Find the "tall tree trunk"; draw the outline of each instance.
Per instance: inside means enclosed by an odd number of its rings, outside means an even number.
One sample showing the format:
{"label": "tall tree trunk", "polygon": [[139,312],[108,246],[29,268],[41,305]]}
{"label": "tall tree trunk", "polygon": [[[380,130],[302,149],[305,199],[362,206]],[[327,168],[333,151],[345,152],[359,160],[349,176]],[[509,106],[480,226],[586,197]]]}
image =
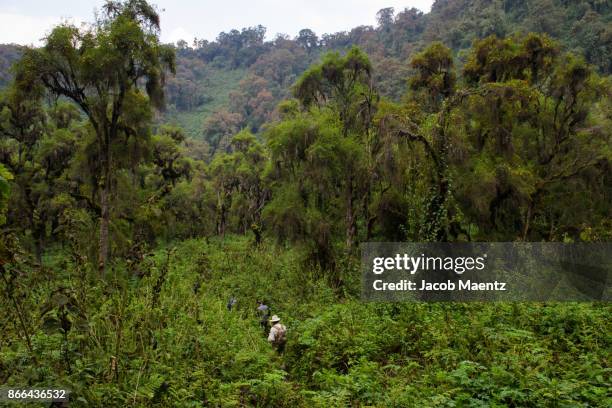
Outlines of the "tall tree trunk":
{"label": "tall tree trunk", "polygon": [[105,273],[108,258],[109,234],[109,188],[107,180],[101,188],[101,213],[100,220],[99,243],[99,257],[98,264],[100,275]]}
{"label": "tall tree trunk", "polygon": [[527,213],[525,217],[525,219],[522,240],[526,242],[529,233],[532,216],[533,210],[533,202],[530,202],[527,209]]}
{"label": "tall tree trunk", "polygon": [[43,243],[42,233],[37,229],[35,233],[35,252],[36,260],[39,264],[42,263]]}
{"label": "tall tree trunk", "polygon": [[[365,242],[369,241],[372,237],[374,225],[377,219],[377,215],[371,215],[370,213],[371,189],[371,180],[368,180],[367,188],[366,189],[366,193],[363,198],[363,216],[366,221],[366,233]],[[374,174],[371,166],[367,174]]]}
{"label": "tall tree trunk", "polygon": [[348,182],[347,198],[346,221],[346,246],[348,251],[351,251],[353,249],[356,232],[356,226],[354,209],[353,198],[353,178],[354,177],[350,176]]}
{"label": "tall tree trunk", "polygon": [[226,214],[227,210],[225,202],[225,195],[218,191],[217,196],[217,234],[223,238],[225,234],[226,224]]}
{"label": "tall tree trunk", "polygon": [[110,148],[108,146],[104,149],[106,157],[102,160],[102,165],[104,174],[100,183],[100,205],[101,211],[100,218],[99,243],[98,266],[99,273],[102,275],[105,273],[109,255],[109,235],[110,213],[111,175]]}
{"label": "tall tree trunk", "polygon": [[446,228],[446,220],[447,216],[446,209],[447,199],[449,195],[448,164],[448,138],[445,131],[447,116],[449,115],[453,105],[445,103],[443,108],[438,117],[437,129],[434,135],[434,147],[437,159],[435,164],[437,181],[438,185],[436,195],[433,199],[429,209],[430,223],[430,238],[434,238],[437,242],[444,242],[448,240],[448,236]]}

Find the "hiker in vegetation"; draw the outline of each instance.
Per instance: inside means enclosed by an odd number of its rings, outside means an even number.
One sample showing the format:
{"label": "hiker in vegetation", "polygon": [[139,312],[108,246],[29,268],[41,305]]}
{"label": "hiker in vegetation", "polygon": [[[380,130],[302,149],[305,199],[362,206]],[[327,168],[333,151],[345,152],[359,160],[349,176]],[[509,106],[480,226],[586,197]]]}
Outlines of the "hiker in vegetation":
{"label": "hiker in vegetation", "polygon": [[234,306],[236,305],[237,301],[237,299],[232,295],[228,301],[227,306],[228,311],[231,311]]}
{"label": "hiker in vegetation", "polygon": [[265,335],[267,334],[268,324],[268,320],[270,316],[270,310],[268,306],[264,304],[265,303],[261,300],[257,301],[257,304],[258,302],[257,312],[260,319],[260,325]]}
{"label": "hiker in vegetation", "polygon": [[280,322],[281,319],[275,314],[270,321],[272,326],[269,333],[268,340],[271,344],[279,353],[283,353],[285,348],[286,340],[286,326],[282,325]]}
{"label": "hiker in vegetation", "polygon": [[261,226],[256,223],[254,223],[251,225],[251,229],[255,236],[255,245],[258,246],[260,245],[262,238],[262,230]]}

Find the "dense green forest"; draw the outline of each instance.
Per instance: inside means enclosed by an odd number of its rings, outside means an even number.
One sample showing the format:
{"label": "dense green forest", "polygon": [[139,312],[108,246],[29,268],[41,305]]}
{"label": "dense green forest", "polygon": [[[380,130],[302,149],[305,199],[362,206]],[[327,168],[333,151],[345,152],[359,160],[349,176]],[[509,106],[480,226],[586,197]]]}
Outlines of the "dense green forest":
{"label": "dense green forest", "polygon": [[[73,406],[494,407],[610,407],[611,307],[606,303],[369,303],[360,301],[359,243],[372,241],[457,242],[482,241],[608,242],[612,234],[612,101],[610,3],[606,1],[502,1],[437,0],[430,11],[382,9],[376,26],[320,36],[308,29],[267,41],[261,25],[220,34],[216,40],[161,44],[158,10],[143,0],[106,1],[91,27],[62,24],[52,29],[40,48],[0,46],[0,298],[0,385],[70,388]],[[257,300],[264,300],[288,327],[286,351],[280,355],[269,346],[256,315]],[[232,296],[238,301],[230,311],[225,305]]]}
{"label": "dense green forest", "polygon": [[[178,71],[166,82],[167,108],[158,121],[182,127],[188,137],[206,141],[215,146],[223,139],[222,145],[226,147],[235,130],[248,127],[257,134],[265,122],[275,118],[274,110],[278,102],[290,96],[290,87],[301,73],[328,51],[345,51],[356,44],[369,55],[374,68],[373,79],[380,94],[398,102],[404,94],[406,78],[412,71],[409,65],[410,57],[432,42],[440,41],[452,49],[457,64],[463,64],[473,41],[490,35],[505,36],[516,33],[540,32],[557,39],[562,49],[581,55],[602,74],[612,74],[612,8],[607,0],[570,0],[504,1],[455,0],[435,2],[429,14],[410,7],[403,10],[383,9],[377,14],[378,26],[359,26],[347,32],[325,34],[297,28],[295,36],[280,35],[270,40],[265,40],[266,28],[259,25],[221,33],[215,41],[185,39],[175,44]],[[0,88],[10,83],[9,67],[20,55],[19,46],[0,44]]]}

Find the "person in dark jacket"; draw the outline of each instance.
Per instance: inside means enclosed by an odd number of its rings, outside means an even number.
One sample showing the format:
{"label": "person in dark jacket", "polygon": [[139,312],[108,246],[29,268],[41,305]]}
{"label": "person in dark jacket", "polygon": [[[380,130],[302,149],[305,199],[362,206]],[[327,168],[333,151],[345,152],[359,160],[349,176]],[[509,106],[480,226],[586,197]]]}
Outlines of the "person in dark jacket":
{"label": "person in dark jacket", "polygon": [[236,297],[233,294],[228,301],[227,305],[227,309],[228,311],[232,311],[233,307],[236,305],[237,301]]}
{"label": "person in dark jacket", "polygon": [[256,303],[258,304],[257,311],[259,318],[259,322],[262,329],[265,335],[267,335],[268,331],[268,320],[270,316],[270,308],[261,300],[260,300]]}

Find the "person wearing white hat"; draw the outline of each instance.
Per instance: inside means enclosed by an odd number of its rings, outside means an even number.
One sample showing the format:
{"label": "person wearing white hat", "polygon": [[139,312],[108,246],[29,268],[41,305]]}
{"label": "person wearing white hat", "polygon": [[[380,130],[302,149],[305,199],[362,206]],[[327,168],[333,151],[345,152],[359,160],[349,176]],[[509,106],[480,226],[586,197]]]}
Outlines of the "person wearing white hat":
{"label": "person wearing white hat", "polygon": [[281,354],[284,350],[286,342],[286,327],[280,323],[280,319],[277,315],[273,315],[270,321],[272,326],[269,333],[268,340],[275,349]]}

